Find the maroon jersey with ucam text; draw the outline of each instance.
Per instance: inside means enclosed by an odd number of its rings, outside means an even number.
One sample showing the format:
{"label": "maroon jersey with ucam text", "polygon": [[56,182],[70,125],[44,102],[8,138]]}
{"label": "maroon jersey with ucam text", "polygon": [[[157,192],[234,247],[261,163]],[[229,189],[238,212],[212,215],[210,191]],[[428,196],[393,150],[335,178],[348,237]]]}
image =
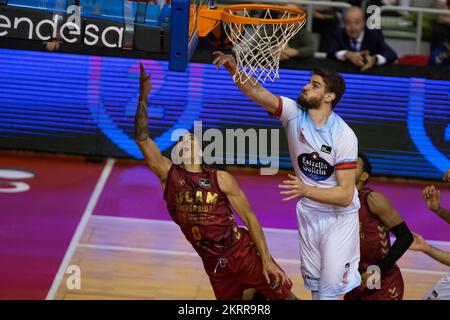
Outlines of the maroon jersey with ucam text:
{"label": "maroon jersey with ucam text", "polygon": [[[374,191],[366,186],[359,191],[359,195],[361,206],[359,210],[360,226],[360,259],[359,270],[361,273],[366,272],[368,267],[372,265],[378,265],[385,257],[389,251],[391,246],[388,228],[375,215],[371,213],[368,203],[368,195]],[[356,288],[345,295],[344,300],[402,300],[404,291],[404,284],[400,269],[395,263],[393,266],[383,272],[380,282],[380,287],[370,289],[366,286]]]}
{"label": "maroon jersey with ucam text", "polygon": [[366,268],[371,265],[377,265],[387,254],[391,246],[388,228],[374,215],[370,211],[367,201],[367,198],[373,190],[367,187],[363,187],[359,192],[361,207],[359,211],[360,225],[360,246],[361,250],[360,263],[360,271],[365,271]]}
{"label": "maroon jersey with ucam text", "polygon": [[202,258],[211,257],[219,257],[226,251],[233,247],[240,240],[242,230],[236,226],[233,216],[233,212],[227,199],[220,189],[217,179],[217,170],[205,165],[202,166],[202,172],[195,173],[184,170],[181,166],[176,165],[172,165],[170,169],[167,177],[164,195],[168,210],[174,222],[178,224],[186,238]]}

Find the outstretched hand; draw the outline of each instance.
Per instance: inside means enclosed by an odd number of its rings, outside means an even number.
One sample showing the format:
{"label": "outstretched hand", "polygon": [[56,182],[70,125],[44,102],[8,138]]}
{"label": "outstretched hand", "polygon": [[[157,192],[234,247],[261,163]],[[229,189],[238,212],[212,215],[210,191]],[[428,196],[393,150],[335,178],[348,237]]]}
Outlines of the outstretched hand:
{"label": "outstretched hand", "polygon": [[440,207],[440,191],[433,185],[423,188],[422,195],[426,203],[428,209],[434,212],[436,212]]}
{"label": "outstretched hand", "polygon": [[300,198],[304,196],[307,192],[307,185],[306,185],[302,182],[301,182],[299,178],[288,173],[288,178],[289,176],[290,180],[285,180],[280,186],[279,184],[279,188],[284,189],[290,189],[286,191],[280,191],[280,194],[290,195],[289,196],[282,199],[283,201],[287,201],[296,198]]}
{"label": "outstretched hand", "polygon": [[421,235],[418,234],[413,232],[414,241],[412,243],[409,248],[410,250],[417,251],[424,251],[427,245],[426,241],[424,239]]}
{"label": "outstretched hand", "polygon": [[151,90],[151,83],[150,74],[146,74],[145,68],[141,62],[140,64],[140,97],[143,98],[147,98]]}
{"label": "outstretched hand", "polygon": [[236,60],[233,55],[229,54],[224,54],[223,52],[219,51],[214,51],[213,53],[214,59],[212,63],[216,65],[216,69],[218,69],[222,66],[223,66],[233,75],[236,71],[237,67]]}
{"label": "outstretched hand", "polygon": [[145,69],[142,63],[140,63],[140,94],[135,116],[135,139],[138,141],[146,141],[148,138],[148,96],[150,92],[151,88],[150,75],[145,73]]}

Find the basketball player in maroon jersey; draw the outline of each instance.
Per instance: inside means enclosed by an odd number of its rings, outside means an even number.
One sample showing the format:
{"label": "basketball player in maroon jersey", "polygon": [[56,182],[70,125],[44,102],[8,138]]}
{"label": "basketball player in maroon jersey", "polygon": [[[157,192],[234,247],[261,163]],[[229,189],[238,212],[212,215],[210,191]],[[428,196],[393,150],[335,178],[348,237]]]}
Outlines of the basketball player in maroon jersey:
{"label": "basketball player in maroon jersey", "polygon": [[[140,90],[140,97],[135,119],[135,138],[148,166],[160,179],[164,193],[164,197],[171,217],[200,256],[213,288],[216,298],[220,300],[235,300],[242,299],[244,290],[253,288],[267,299],[294,299],[295,297],[291,292],[292,282],[270,256],[262,229],[245,195],[238,185],[234,177],[225,171],[220,171],[202,164],[202,151],[197,139],[191,134],[182,135],[172,154],[180,157],[173,161],[182,163],[178,166],[162,155],[158,147],[148,135],[148,109],[147,100],[151,89],[150,76],[145,74],[145,69],[141,63]],[[249,230],[240,228],[235,224],[232,207]]]}
{"label": "basketball player in maroon jersey", "polygon": [[[360,153],[358,157],[356,175],[356,183],[361,204],[359,211],[360,225],[360,246],[361,254],[359,268],[361,273],[362,281],[361,285],[345,295],[344,300],[402,300],[404,289],[403,279],[399,268],[396,262],[406,251],[413,241],[413,235],[405,223],[400,215],[385,196],[365,186],[371,174],[371,166],[369,160],[365,155]],[[372,265],[378,266],[381,272],[380,285],[380,289],[366,285],[371,274],[367,272],[367,268]],[[396,237],[395,242],[391,245],[388,231],[391,231]]]}

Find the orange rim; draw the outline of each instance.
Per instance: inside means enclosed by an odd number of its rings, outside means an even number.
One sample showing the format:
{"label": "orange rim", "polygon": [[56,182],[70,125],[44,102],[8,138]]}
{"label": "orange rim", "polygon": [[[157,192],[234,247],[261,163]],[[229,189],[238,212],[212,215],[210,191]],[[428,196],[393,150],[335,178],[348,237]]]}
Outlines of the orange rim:
{"label": "orange rim", "polygon": [[[217,20],[233,23],[248,24],[290,24],[304,21],[306,18],[306,13],[301,9],[293,9],[282,6],[261,4],[236,4],[238,5],[223,6],[216,9],[210,9],[203,7],[199,12],[199,22],[201,25],[203,18]],[[290,11],[290,13],[297,14],[298,16],[293,18],[277,19],[268,19],[245,17],[240,16],[229,13],[243,10],[244,9],[250,10],[255,9],[270,9],[282,12]]]}

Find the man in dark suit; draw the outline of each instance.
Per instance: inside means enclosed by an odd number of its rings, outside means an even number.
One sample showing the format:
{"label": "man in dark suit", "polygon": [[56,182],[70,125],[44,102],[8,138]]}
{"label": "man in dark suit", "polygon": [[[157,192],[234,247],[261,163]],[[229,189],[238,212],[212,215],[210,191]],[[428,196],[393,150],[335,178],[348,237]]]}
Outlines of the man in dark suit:
{"label": "man in dark suit", "polygon": [[329,58],[344,61],[348,61],[357,67],[362,71],[366,71],[376,65],[382,65],[393,62],[397,59],[397,54],[386,44],[381,30],[371,30],[366,27],[366,23],[364,13],[359,7],[350,7],[344,13],[344,27],[337,30],[334,34],[329,44],[327,52]]}

